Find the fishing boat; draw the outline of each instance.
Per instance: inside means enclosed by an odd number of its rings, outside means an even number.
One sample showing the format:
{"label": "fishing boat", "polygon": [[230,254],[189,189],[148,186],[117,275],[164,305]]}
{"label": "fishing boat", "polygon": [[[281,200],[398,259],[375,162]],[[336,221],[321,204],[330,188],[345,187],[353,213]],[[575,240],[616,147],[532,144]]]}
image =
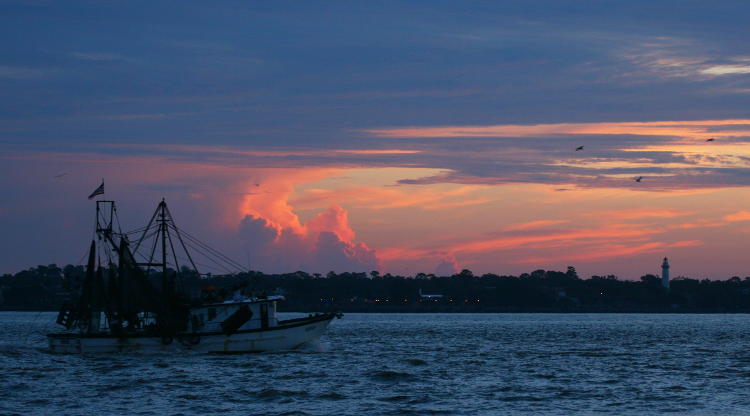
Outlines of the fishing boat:
{"label": "fishing boat", "polygon": [[[161,200],[146,227],[125,233],[120,230],[115,201],[97,200],[96,205],[96,231],[88,252],[88,261],[78,297],[61,308],[56,322],[65,327],[65,331],[47,334],[50,351],[57,353],[95,353],[173,351],[187,350],[210,353],[250,353],[294,349],[318,340],[332,320],[342,315],[335,312],[309,314],[302,318],[279,320],[277,314],[277,303],[286,299],[279,295],[255,295],[236,290],[230,295],[220,296],[213,287],[196,288],[203,280],[189,251],[188,246],[215,260],[240,267],[237,263],[176,226],[166,202]],[[180,259],[187,263],[180,267]]]}

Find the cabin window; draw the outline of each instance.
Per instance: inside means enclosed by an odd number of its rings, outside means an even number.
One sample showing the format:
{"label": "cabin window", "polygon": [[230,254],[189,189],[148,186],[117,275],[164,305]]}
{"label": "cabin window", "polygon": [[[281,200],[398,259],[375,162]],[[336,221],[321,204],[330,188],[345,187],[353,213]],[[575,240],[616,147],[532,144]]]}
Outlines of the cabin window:
{"label": "cabin window", "polygon": [[208,308],[208,320],[211,320],[217,317],[217,313],[215,308]]}

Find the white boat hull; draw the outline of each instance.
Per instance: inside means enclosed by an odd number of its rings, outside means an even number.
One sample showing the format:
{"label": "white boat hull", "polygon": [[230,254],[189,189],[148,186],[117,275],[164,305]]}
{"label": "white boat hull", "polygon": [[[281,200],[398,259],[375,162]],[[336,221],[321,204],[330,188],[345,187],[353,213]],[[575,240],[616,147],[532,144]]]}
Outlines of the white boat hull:
{"label": "white boat hull", "polygon": [[278,326],[262,329],[239,331],[232,334],[218,333],[201,333],[170,337],[161,337],[142,335],[115,336],[101,334],[87,335],[68,333],[52,334],[48,335],[50,350],[55,353],[105,353],[128,352],[191,351],[210,353],[240,353],[291,350],[319,339],[335,315],[330,313],[301,319],[279,322]]}

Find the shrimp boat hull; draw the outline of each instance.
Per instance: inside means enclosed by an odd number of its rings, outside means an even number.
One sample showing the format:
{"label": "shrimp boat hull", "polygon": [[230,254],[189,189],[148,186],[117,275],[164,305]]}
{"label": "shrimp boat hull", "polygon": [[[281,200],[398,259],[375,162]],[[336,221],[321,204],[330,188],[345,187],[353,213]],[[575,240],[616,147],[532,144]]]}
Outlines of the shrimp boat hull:
{"label": "shrimp boat hull", "polygon": [[116,337],[108,334],[86,334],[64,333],[48,334],[50,350],[55,353],[118,353],[137,352],[190,351],[205,353],[252,353],[274,351],[292,350],[317,341],[324,332],[329,324],[337,315],[333,313],[326,313],[298,319],[279,321],[278,326],[264,329],[248,329],[229,334],[218,332],[192,333],[166,337],[152,336],[144,334],[133,334]]}

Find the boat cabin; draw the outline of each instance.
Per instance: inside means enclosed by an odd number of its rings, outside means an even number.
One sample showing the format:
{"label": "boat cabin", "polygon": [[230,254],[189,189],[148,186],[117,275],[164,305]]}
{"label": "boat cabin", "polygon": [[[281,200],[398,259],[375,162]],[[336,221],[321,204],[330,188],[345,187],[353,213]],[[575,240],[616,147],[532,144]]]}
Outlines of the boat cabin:
{"label": "boat cabin", "polygon": [[286,299],[282,296],[262,296],[260,297],[248,297],[236,298],[219,303],[211,303],[190,309],[190,319],[189,328],[193,333],[222,332],[230,334],[239,331],[268,328],[278,326],[276,303]]}

